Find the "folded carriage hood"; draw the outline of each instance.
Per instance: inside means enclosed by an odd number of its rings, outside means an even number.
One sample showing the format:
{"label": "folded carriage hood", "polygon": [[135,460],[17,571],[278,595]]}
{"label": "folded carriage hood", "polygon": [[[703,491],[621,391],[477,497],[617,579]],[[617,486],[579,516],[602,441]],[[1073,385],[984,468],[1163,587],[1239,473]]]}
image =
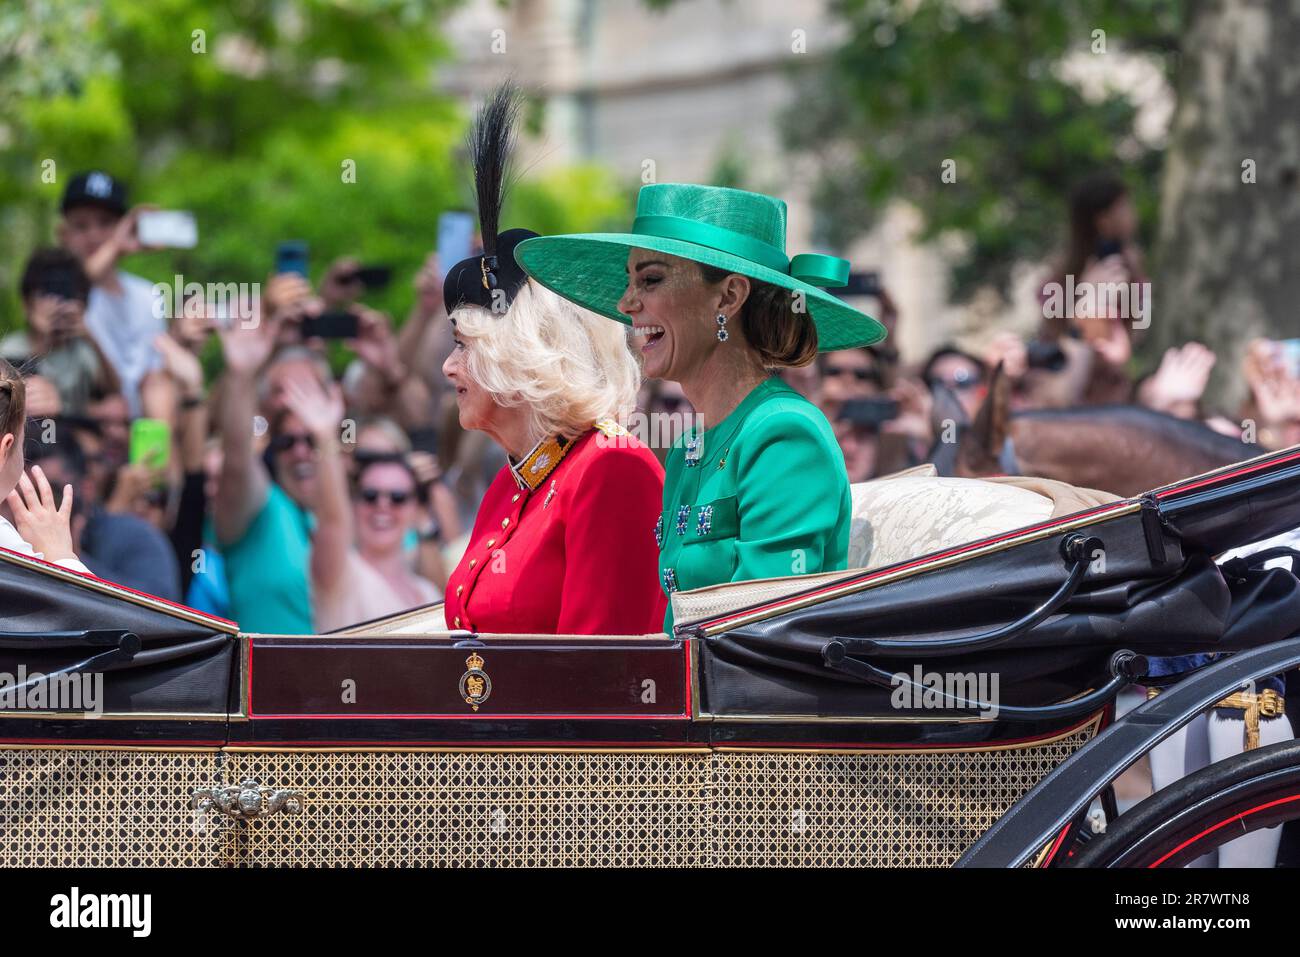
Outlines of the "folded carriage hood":
{"label": "folded carriage hood", "polygon": [[55,673],[106,649],[70,641],[42,640],[56,633],[79,633],[88,629],[131,633],[138,641],[138,650],[129,656],[90,670],[104,672],[104,709],[114,713],[198,713],[226,715],[230,704],[237,629],[235,624],[90,576],[71,572],[16,553],[0,551],[0,671],[8,676]]}
{"label": "folded carriage hood", "polygon": [[1228,550],[1248,545],[1300,527],[1300,445],[1238,464],[1151,492],[1147,497],[1156,503],[1163,523],[1189,549],[1216,555]]}
{"label": "folded carriage hood", "polygon": [[868,658],[888,671],[910,671],[919,659],[934,673],[975,672],[998,674],[1003,704],[1038,705],[1061,701],[1106,681],[1109,657],[1120,648],[1151,656],[1236,651],[1285,638],[1300,630],[1300,582],[1286,569],[1236,569],[1226,576],[1213,558],[1220,553],[1300,526],[1300,450],[1287,450],[1153,492],[1083,522],[1063,520],[1039,534],[1010,540],[1003,548],[975,542],[968,558],[926,564],[904,577],[888,579],[888,569],[822,589],[823,596],[797,596],[720,620],[692,623],[690,630],[700,638],[705,704],[710,713],[892,714],[888,692],[826,667],[822,652],[829,641],[845,639],[946,639],[979,635],[1018,619],[1044,601],[1067,577],[1061,542],[1071,532],[1098,537],[1105,551],[1105,567],[1089,571],[1078,591],[1062,607],[1031,630],[995,647],[958,656],[909,657],[906,651]]}

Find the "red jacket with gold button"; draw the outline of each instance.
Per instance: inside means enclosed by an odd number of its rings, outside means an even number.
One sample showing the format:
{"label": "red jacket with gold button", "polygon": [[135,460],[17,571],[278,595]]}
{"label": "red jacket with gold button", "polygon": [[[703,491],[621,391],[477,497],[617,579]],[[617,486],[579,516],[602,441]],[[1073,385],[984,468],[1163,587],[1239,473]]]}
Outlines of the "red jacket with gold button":
{"label": "red jacket with gold button", "polygon": [[658,580],[658,548],[653,531],[662,509],[663,468],[650,450],[622,429],[602,425],[570,441],[553,437],[542,442],[525,458],[502,469],[484,495],[465,554],[448,580],[445,608],[447,627],[485,633],[589,634],[631,635],[662,632],[666,601]]}

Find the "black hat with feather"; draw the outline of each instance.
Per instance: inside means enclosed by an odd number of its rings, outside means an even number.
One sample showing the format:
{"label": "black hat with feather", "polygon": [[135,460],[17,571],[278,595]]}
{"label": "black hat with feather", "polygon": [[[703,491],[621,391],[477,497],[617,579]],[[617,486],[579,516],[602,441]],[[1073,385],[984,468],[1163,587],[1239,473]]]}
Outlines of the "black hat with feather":
{"label": "black hat with feather", "polygon": [[482,242],[482,255],[463,260],[452,267],[444,282],[444,303],[449,314],[460,305],[470,304],[497,311],[507,308],[528,277],[515,260],[514,251],[516,245],[539,234],[519,227],[499,233],[499,217],[510,171],[510,162],[515,140],[515,126],[521,103],[518,89],[508,82],[493,93],[479,111],[468,135],[468,145],[474,173],[474,185]]}

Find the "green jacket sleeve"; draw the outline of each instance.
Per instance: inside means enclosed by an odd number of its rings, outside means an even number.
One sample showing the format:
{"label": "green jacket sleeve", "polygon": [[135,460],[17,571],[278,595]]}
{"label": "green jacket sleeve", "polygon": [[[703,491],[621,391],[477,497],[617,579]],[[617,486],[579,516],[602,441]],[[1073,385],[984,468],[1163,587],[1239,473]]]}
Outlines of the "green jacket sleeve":
{"label": "green jacket sleeve", "polygon": [[843,457],[820,410],[808,403],[761,410],[747,426],[737,449],[737,502],[740,519],[737,543],[738,562],[732,581],[738,581],[840,570],[846,567],[851,501]]}

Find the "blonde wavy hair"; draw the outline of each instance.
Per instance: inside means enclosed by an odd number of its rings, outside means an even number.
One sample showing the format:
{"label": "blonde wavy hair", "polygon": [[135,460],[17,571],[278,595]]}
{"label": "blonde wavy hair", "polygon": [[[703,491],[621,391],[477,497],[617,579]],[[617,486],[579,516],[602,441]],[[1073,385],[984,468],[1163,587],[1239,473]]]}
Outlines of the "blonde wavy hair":
{"label": "blonde wavy hair", "polygon": [[529,432],[535,442],[555,433],[575,438],[605,418],[622,423],[634,409],[641,378],[639,365],[628,345],[624,326],[575,305],[529,279],[503,315],[477,306],[461,306],[451,314],[457,336],[466,344],[464,365],[476,384],[488,392],[499,406],[527,408]]}

